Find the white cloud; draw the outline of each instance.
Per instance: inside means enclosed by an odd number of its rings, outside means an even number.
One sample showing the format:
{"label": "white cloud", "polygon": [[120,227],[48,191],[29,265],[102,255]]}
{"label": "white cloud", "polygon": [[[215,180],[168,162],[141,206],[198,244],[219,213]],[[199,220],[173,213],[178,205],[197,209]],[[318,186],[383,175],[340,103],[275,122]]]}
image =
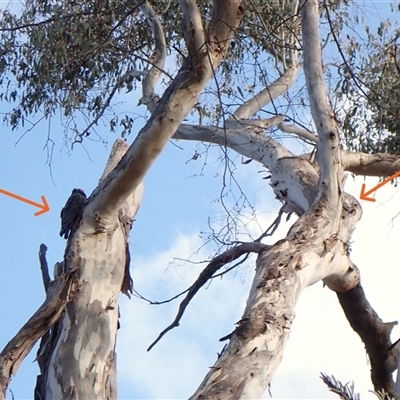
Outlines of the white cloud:
{"label": "white cloud", "polygon": [[[135,298],[131,301],[123,300],[121,306],[121,329],[118,340],[119,380],[131,382],[132,387],[140,393],[144,393],[147,398],[184,398],[192,394],[216,359],[223,346],[218,339],[234,330],[234,323],[239,320],[245,305],[249,282],[226,276],[222,279],[217,279],[198,293],[187,309],[181,321],[181,325],[170,332],[147,354],[146,349],[162,330],[173,321],[181,300],[158,306],[150,306]],[[146,259],[135,259],[134,279],[136,290],[153,299],[161,300],[173,295],[189,287],[197,277],[206,264],[196,265],[188,263],[182,266],[168,268],[168,262],[175,256],[188,257],[199,249],[202,241],[195,235],[186,236],[179,234],[169,250]],[[197,259],[207,259],[208,255],[205,249],[199,252]]]}
{"label": "white cloud", "polygon": [[[361,399],[377,399],[370,391],[373,387],[370,378],[370,368],[364,345],[348,323],[334,293],[323,287],[321,283],[317,283],[302,294],[296,309],[296,316],[291,336],[285,350],[283,361],[272,384],[272,393],[275,398],[338,398],[329,393],[318,377],[320,372],[333,375],[343,383],[354,380],[356,392],[361,393]],[[399,308],[400,294],[398,287],[400,272],[396,242],[400,236],[400,217],[391,224],[392,217],[398,212],[400,197],[397,189],[389,184],[376,192],[377,203],[362,201],[363,216],[354,233],[351,258],[361,270],[361,283],[372,306],[382,319],[387,322],[399,319]],[[363,180],[360,176],[354,181],[349,179],[345,189],[358,199]],[[366,179],[368,189],[377,184],[378,179]],[[399,328],[395,328],[392,337],[393,342],[400,336]]]}
{"label": "white cloud", "polygon": [[[209,287],[201,289],[187,309],[181,321],[181,326],[171,331],[147,354],[146,349],[162,330],[174,319],[180,300],[162,306],[150,306],[136,299],[122,301],[122,313],[118,352],[120,380],[147,398],[186,398],[194,392],[212,364],[223,345],[217,340],[232,331],[235,323],[243,312],[254,267],[250,262],[248,267],[213,281]],[[376,397],[367,391],[373,389],[369,376],[369,367],[364,345],[349,325],[333,292],[317,283],[302,294],[296,309],[296,316],[290,338],[286,346],[283,360],[272,383],[271,389],[273,397],[299,399],[336,398],[335,394],[330,393],[319,378],[320,372],[331,374],[344,383],[354,380],[356,391],[361,393],[363,399]],[[364,215],[354,234],[352,257],[361,270],[362,282],[368,298],[384,321],[391,321],[398,318],[399,292],[396,288],[399,276],[397,263],[396,240],[399,235],[398,227],[400,220],[392,228],[389,224],[396,210],[398,195],[387,204],[386,199],[390,198],[395,190],[389,186],[376,194],[382,204],[363,203]],[[156,300],[162,300],[179,292],[191,285],[205,265],[184,263],[168,266],[173,257],[187,258],[198,250],[203,243],[197,234],[188,235],[178,234],[168,250],[146,258],[133,255],[135,288],[144,295]],[[349,189],[357,198],[362,179],[348,183]],[[261,216],[259,223],[264,227],[268,226],[275,216],[271,214],[269,218]],[[195,259],[205,260],[209,255],[206,249],[201,249]],[[279,236],[283,237],[292,222],[281,225]],[[259,229],[250,223],[249,230]],[[277,240],[267,239],[268,244]]]}

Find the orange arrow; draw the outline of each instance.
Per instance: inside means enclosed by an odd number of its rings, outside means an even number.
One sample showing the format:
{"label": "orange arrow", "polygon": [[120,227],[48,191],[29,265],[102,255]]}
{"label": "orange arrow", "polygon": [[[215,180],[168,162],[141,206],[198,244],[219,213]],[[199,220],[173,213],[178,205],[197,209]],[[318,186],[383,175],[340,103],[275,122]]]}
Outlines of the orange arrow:
{"label": "orange arrow", "polygon": [[42,209],[33,215],[38,216],[47,212],[51,209],[50,208],[44,196],[41,196],[42,204],[38,203],[35,202],[15,194],[2,189],[0,189],[0,193],[1,193],[8,196],[36,207]]}
{"label": "orange arrow", "polygon": [[365,193],[365,188],[366,184],[364,183],[362,186],[360,195],[360,199],[373,202],[377,201],[373,198],[367,196],[374,192],[381,187],[392,180],[400,175],[400,171],[399,171],[394,174],[377,185],[370,190],[366,192]]}

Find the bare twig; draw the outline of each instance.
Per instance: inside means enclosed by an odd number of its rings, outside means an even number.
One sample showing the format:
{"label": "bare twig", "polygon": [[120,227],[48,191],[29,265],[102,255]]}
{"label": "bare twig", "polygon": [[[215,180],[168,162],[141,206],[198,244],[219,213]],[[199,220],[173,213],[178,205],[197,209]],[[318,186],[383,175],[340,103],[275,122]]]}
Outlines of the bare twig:
{"label": "bare twig", "polygon": [[212,260],[200,274],[197,279],[189,289],[187,294],[179,306],[178,312],[173,322],[159,334],[157,338],[149,347],[146,351],[150,351],[160,340],[167,332],[178,326],[187,306],[199,290],[213,277],[214,273],[226,264],[236,259],[242,255],[250,252],[259,253],[262,251],[267,250],[270,246],[256,242],[252,242],[239,245],[226,251]]}
{"label": "bare twig", "polygon": [[256,242],[261,242],[262,239],[268,236],[272,236],[275,232],[279,226],[280,222],[281,222],[281,218],[285,210],[286,205],[284,203],[280,209],[276,218],[263,234],[258,237],[255,241]]}
{"label": "bare twig", "polygon": [[72,149],[75,143],[82,143],[84,137],[89,135],[89,132],[92,127],[97,124],[100,119],[104,114],[106,110],[109,106],[115,94],[120,87],[121,87],[122,81],[121,79],[118,79],[117,82],[112,89],[103,105],[100,110],[97,114],[95,118],[89,124],[81,133],[76,133],[76,135],[74,141],[71,146]]}

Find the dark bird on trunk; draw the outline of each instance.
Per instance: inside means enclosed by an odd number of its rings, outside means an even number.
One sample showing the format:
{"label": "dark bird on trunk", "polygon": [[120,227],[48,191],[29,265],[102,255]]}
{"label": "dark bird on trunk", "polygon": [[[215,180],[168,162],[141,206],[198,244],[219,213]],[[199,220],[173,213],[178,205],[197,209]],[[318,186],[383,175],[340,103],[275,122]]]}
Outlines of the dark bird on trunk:
{"label": "dark bird on trunk", "polygon": [[79,189],[73,189],[72,193],[68,199],[64,207],[61,211],[60,218],[61,216],[61,225],[60,236],[63,236],[66,240],[71,235],[72,231],[76,229],[76,224],[82,214],[83,209],[86,201],[86,196],[83,190]]}

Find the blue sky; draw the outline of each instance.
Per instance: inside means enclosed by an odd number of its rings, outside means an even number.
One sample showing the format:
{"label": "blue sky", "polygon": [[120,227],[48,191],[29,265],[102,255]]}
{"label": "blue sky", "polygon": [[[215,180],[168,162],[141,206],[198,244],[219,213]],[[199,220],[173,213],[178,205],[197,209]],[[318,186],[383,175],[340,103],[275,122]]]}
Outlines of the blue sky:
{"label": "blue sky", "polygon": [[[36,201],[45,194],[52,211],[38,217],[33,216],[35,209],[0,194],[0,204],[3,222],[0,229],[0,314],[2,322],[0,332],[0,348],[4,346],[42,303],[44,295],[37,254],[41,243],[48,245],[48,260],[50,268],[62,258],[65,242],[58,234],[60,227],[59,214],[73,187],[83,188],[88,195],[95,187],[102,172],[115,135],[109,133],[106,126],[99,126],[98,131],[109,144],[85,141],[85,149],[77,145],[69,156],[63,147],[62,129],[55,117],[50,131],[56,144],[52,161],[52,177],[46,161],[47,122],[42,123],[15,145],[24,130],[13,132],[5,125],[1,130],[0,165],[0,187]],[[145,352],[147,347],[174,318],[179,303],[151,307],[139,299],[121,299],[121,326],[118,339],[119,399],[186,398],[192,394],[223,346],[217,340],[232,331],[243,310],[255,266],[250,262],[221,279],[217,279],[199,293],[187,310],[180,327],[167,334],[150,353]],[[135,289],[145,296],[155,300],[165,299],[187,288],[204,266],[177,261],[171,264],[174,258],[203,260],[208,258],[213,247],[200,250],[202,243],[200,232],[208,231],[208,216],[215,219],[221,210],[218,200],[222,180],[218,149],[211,149],[207,155],[189,163],[197,144],[178,142],[178,147],[171,142],[146,177],[143,201],[130,237],[133,276]],[[281,367],[276,374],[271,390],[275,398],[337,398],[328,392],[318,377],[320,372],[332,373],[343,382],[355,380],[356,390],[362,392],[362,399],[371,398],[367,358],[362,344],[345,319],[333,292],[318,283],[304,291],[300,299],[292,332]],[[362,281],[369,300],[385,322],[400,319],[398,307],[400,296],[397,286],[400,274],[396,264],[400,219],[391,220],[400,210],[398,188],[388,185],[377,193],[377,203],[363,203],[364,214],[355,231],[352,258],[361,270]],[[274,219],[279,206],[258,164],[240,165],[240,157],[236,157],[238,167],[235,176],[258,211],[258,224],[265,229]],[[23,363],[10,387],[16,399],[32,399],[37,371],[34,350]],[[144,108],[135,108],[139,94],[131,94],[126,103],[119,106],[121,112],[131,108],[136,114],[144,113]],[[346,189],[358,198],[362,177],[354,180],[349,176]],[[291,223],[283,223],[275,238],[265,241],[271,244],[285,235]],[[249,221],[249,229],[254,233],[259,229],[255,223]],[[300,148],[294,140],[282,139],[296,148]],[[395,328],[393,341],[400,337],[400,329]],[[375,178],[366,180],[368,186],[378,183]],[[138,120],[136,128],[140,129],[142,120]]]}
{"label": "blue sky", "polygon": [[[79,187],[90,193],[102,172],[109,149],[99,144],[87,144],[90,159],[78,145],[71,156],[60,155],[57,147],[52,164],[54,184],[46,164],[46,153],[42,150],[46,135],[39,130],[29,134],[15,148],[16,134],[3,127],[1,158],[1,187],[32,199],[46,195],[52,211],[40,217],[33,217],[34,209],[22,203],[0,195],[0,202],[3,212],[3,228],[0,233],[3,250],[0,255],[0,297],[2,324],[0,339],[3,346],[27,320],[44,299],[37,254],[40,243],[48,245],[48,260],[50,267],[62,258],[65,241],[58,236],[60,223],[59,213],[72,188]],[[149,306],[136,298],[129,301],[122,296],[121,309],[121,328],[118,339],[119,399],[150,398],[186,398],[195,390],[222,347],[218,339],[231,331],[243,310],[254,267],[250,263],[202,290],[187,310],[180,327],[172,331],[148,354],[146,348],[174,317],[178,303],[161,306]],[[146,178],[143,202],[131,234],[132,270],[136,289],[145,296],[155,300],[165,299],[188,287],[204,266],[180,262],[171,263],[174,257],[188,258],[201,247],[200,231],[208,231],[207,218],[218,210],[218,205],[212,201],[218,197],[222,178],[215,173],[219,170],[218,149],[210,151],[204,176],[193,177],[201,172],[203,159],[188,163],[195,144],[179,142],[183,150],[171,144],[156,163]],[[297,315],[282,365],[272,383],[272,394],[277,398],[333,398],[318,379],[319,371],[331,373],[343,381],[356,380],[356,389],[365,392],[370,388],[366,356],[360,341],[348,325],[333,293],[318,283],[304,292],[296,311]],[[400,220],[395,220],[392,227],[391,219],[398,211],[399,190],[388,184],[378,195],[377,204],[363,203],[364,215],[355,232],[352,258],[361,269],[364,287],[371,302],[385,322],[400,318],[397,305],[400,299],[396,285],[399,277],[396,249]],[[256,163],[240,166],[235,175],[258,209],[263,211],[259,216],[259,223],[266,228],[274,218],[278,203],[274,200],[268,184]],[[25,361],[10,387],[16,399],[31,399],[37,369],[32,352]],[[350,176],[347,183],[350,192],[357,197],[363,179],[359,177],[355,183]],[[208,259],[209,251],[201,250],[194,260]],[[285,223],[276,238],[284,236],[291,223]],[[366,180],[369,186],[378,183],[375,178]]]}

